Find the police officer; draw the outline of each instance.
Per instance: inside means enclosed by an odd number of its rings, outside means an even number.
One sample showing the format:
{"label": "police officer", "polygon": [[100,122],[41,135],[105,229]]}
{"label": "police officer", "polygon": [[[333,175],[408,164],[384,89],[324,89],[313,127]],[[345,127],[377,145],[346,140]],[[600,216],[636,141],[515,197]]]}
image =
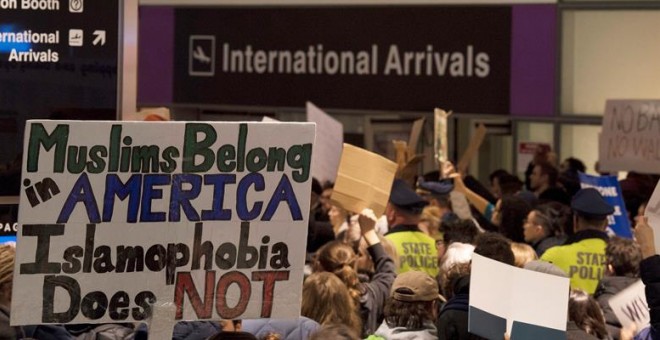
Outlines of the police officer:
{"label": "police officer", "polygon": [[542,255],[541,260],[553,263],[567,273],[571,280],[571,287],[582,289],[591,295],[595,292],[599,280],[603,277],[606,267],[605,249],[607,244],[608,237],[605,231],[608,224],[608,216],[614,212],[614,208],[606,202],[598,191],[592,188],[586,188],[578,191],[572,200],[571,205],[573,212],[575,234],[570,236],[562,246],[557,246],[549,249]]}
{"label": "police officer", "polygon": [[422,271],[434,277],[438,274],[437,251],[434,239],[422,232],[418,227],[420,216],[427,202],[402,180],[395,180],[391,192],[389,202],[386,208],[385,214],[390,227],[388,233],[384,236],[395,244],[400,261],[399,274],[411,270]]}
{"label": "police officer", "polygon": [[430,206],[434,206],[439,209],[441,218],[448,214],[452,213],[450,194],[454,188],[452,181],[441,181],[437,182],[433,181],[422,181],[418,183],[417,192],[420,195],[428,201]]}

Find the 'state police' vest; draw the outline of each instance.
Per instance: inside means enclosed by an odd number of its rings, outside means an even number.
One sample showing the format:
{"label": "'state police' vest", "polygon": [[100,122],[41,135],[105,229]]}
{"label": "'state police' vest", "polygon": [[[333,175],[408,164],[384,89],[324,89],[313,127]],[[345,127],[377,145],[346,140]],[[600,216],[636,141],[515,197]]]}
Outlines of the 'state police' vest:
{"label": "'state police' vest", "polygon": [[438,261],[436,243],[434,239],[422,232],[415,226],[395,226],[385,237],[390,240],[395,244],[399,258],[400,266],[397,272],[400,274],[411,270],[422,271],[433,277],[437,276],[438,272]]}
{"label": "'state police' vest", "polygon": [[553,263],[567,273],[570,279],[571,288],[578,288],[583,290],[589,294],[593,294],[597,287],[599,281],[604,275],[606,267],[606,262],[605,249],[607,244],[605,240],[606,236],[604,233],[591,230],[586,230],[580,232],[571,238],[576,241],[566,245],[553,247],[549,249],[541,256],[541,260]]}

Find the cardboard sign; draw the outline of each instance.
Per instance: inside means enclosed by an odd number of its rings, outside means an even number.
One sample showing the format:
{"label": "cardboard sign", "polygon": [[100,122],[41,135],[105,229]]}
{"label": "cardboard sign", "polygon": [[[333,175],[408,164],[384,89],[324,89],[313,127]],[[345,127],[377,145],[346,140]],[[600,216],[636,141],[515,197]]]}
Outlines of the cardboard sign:
{"label": "cardboard sign", "polygon": [[411,130],[411,134],[407,145],[408,147],[408,154],[411,157],[417,153],[417,147],[425,122],[425,118],[421,118],[414,121],[413,126]]}
{"label": "cardboard sign", "polygon": [[322,182],[329,181],[335,181],[343,144],[343,125],[310,102],[306,102],[307,114],[307,122],[316,122],[317,128],[317,133],[314,153],[312,161],[312,172],[313,176]]}
{"label": "cardboard sign", "polygon": [[376,216],[381,216],[384,212],[389,199],[390,192],[397,168],[397,164],[379,155],[348,144],[344,144],[336,181],[331,198],[332,201],[349,211],[360,212],[365,208],[371,208]]}
{"label": "cardboard sign", "polygon": [[599,166],[601,170],[610,172],[619,171],[639,171],[645,173],[660,173],[660,124],[660,100],[607,100],[601,135],[599,141]]}
{"label": "cardboard sign", "polygon": [[486,135],[487,130],[483,123],[480,123],[471,139],[467,148],[457,164],[457,171],[462,174],[467,173],[467,169],[471,161],[474,157],[478,151]]}
{"label": "cardboard sign", "polygon": [[517,163],[516,170],[520,173],[524,173],[526,170],[530,162],[532,162],[534,155],[539,147],[545,148],[550,151],[551,147],[550,144],[537,142],[519,142],[518,145],[517,159]]}
{"label": "cardboard sign", "polygon": [[613,206],[615,210],[613,215],[608,216],[608,226],[616,235],[627,238],[632,238],[632,232],[625,205],[621,188],[616,176],[595,176],[579,173],[579,176],[582,188],[594,188],[600,192],[606,202]]}
{"label": "cardboard sign", "polygon": [[645,286],[641,280],[640,280],[613,296],[608,302],[624,329],[634,322],[637,326],[637,329],[643,329],[650,321],[649,309],[646,301]]}
{"label": "cardboard sign", "polygon": [[501,339],[505,332],[509,333],[512,339],[566,339],[565,331],[567,319],[570,279],[514,267],[473,253],[472,258],[472,265],[470,285],[469,332],[490,339]]}
{"label": "cardboard sign", "polygon": [[653,228],[654,232],[654,239],[655,249],[660,252],[660,181],[656,186],[652,195],[648,202],[646,207],[644,216],[648,218],[649,225]]}
{"label": "cardboard sign", "polygon": [[451,112],[448,113],[441,109],[436,108],[434,112],[434,147],[436,160],[441,164],[448,161],[448,151],[447,128],[447,119]]}
{"label": "cardboard sign", "polygon": [[14,275],[11,320],[12,325],[130,322],[157,320],[158,328],[184,320],[208,320],[252,318],[293,318],[299,316],[311,181],[311,162],[315,126],[308,123],[243,123],[171,122],[167,123],[119,122],[28,121],[26,129],[18,245]]}

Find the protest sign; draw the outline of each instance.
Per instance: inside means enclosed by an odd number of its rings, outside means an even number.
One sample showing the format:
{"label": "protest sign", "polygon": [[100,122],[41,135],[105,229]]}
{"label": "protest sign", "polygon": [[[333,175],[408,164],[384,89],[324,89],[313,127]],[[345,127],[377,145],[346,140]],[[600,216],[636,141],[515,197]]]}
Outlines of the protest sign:
{"label": "protest sign", "polygon": [[609,299],[608,303],[614,312],[624,329],[625,328],[634,323],[636,324],[636,329],[641,329],[650,323],[650,316],[645,293],[645,286],[641,280],[640,280],[621,291]]}
{"label": "protest sign", "polygon": [[602,130],[599,140],[599,168],[603,171],[639,171],[645,173],[660,173],[660,100],[607,100]]}
{"label": "protest sign", "polygon": [[331,198],[332,201],[348,211],[359,213],[365,208],[371,208],[376,216],[380,216],[384,213],[389,197],[392,185],[397,168],[397,164],[379,155],[348,144],[344,144],[336,181]]}
{"label": "protest sign", "polygon": [[580,182],[582,188],[593,188],[599,191],[607,203],[613,206],[615,211],[614,211],[613,215],[608,216],[608,226],[612,232],[621,237],[632,238],[632,232],[625,205],[621,188],[616,176],[595,176],[579,173]]}
{"label": "protest sign", "polygon": [[320,181],[335,181],[339,160],[341,156],[343,140],[343,125],[310,102],[306,102],[307,122],[315,122],[317,126],[317,130],[315,148],[312,161],[312,175]]}
{"label": "protest sign", "polygon": [[448,121],[447,119],[451,112],[448,113],[441,109],[437,108],[434,111],[434,147],[435,157],[438,162],[441,165],[449,160],[448,157],[448,148],[447,129]]}
{"label": "protest sign", "polygon": [[472,264],[470,284],[469,332],[490,339],[501,339],[505,331],[511,335],[511,339],[567,339],[565,334],[568,308],[569,279],[561,277],[511,266],[482,256],[476,253],[472,254]]}
{"label": "protest sign", "polygon": [[269,123],[279,123],[280,121],[276,119],[267,116],[263,116],[265,117],[262,117],[262,122]]}
{"label": "protest sign", "polygon": [[660,181],[656,186],[652,195],[647,204],[645,211],[644,216],[648,218],[649,225],[653,228],[654,232],[654,239],[655,249],[660,252]]}
{"label": "protest sign", "polygon": [[487,130],[483,123],[480,123],[471,139],[467,148],[457,164],[457,171],[462,174],[467,174],[467,169],[471,161],[474,157],[478,151],[486,135]]}
{"label": "protest sign", "polygon": [[315,125],[308,123],[240,123],[170,122],[166,123],[122,122],[28,121],[26,128],[18,246],[14,276],[11,321],[12,325],[43,324],[137,322],[151,319],[154,310],[161,310],[156,318],[160,327],[166,327],[162,317],[173,314],[170,325],[182,320],[208,320],[254,318],[290,318],[299,316],[311,179],[311,162]]}
{"label": "protest sign", "polygon": [[414,121],[413,126],[411,130],[411,134],[408,143],[408,153],[411,157],[417,153],[417,147],[425,122],[425,118],[421,118]]}

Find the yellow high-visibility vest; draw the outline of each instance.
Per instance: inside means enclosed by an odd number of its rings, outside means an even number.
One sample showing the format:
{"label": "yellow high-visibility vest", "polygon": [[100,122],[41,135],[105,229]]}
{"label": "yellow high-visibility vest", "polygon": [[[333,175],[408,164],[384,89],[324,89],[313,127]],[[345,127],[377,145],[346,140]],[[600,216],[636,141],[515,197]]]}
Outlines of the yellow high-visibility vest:
{"label": "yellow high-visibility vest", "polygon": [[577,242],[567,245],[553,247],[549,249],[541,256],[541,260],[552,263],[566,272],[570,279],[571,288],[579,288],[590,294],[594,293],[600,280],[604,275],[606,267],[606,262],[605,249],[607,245],[606,241],[600,238],[588,238]]}
{"label": "yellow high-visibility vest", "polygon": [[403,273],[411,270],[422,271],[435,278],[438,274],[438,260],[436,242],[433,238],[418,230],[414,231],[409,228],[403,231],[394,230],[385,236],[395,244],[399,258],[400,266],[397,273]]}

